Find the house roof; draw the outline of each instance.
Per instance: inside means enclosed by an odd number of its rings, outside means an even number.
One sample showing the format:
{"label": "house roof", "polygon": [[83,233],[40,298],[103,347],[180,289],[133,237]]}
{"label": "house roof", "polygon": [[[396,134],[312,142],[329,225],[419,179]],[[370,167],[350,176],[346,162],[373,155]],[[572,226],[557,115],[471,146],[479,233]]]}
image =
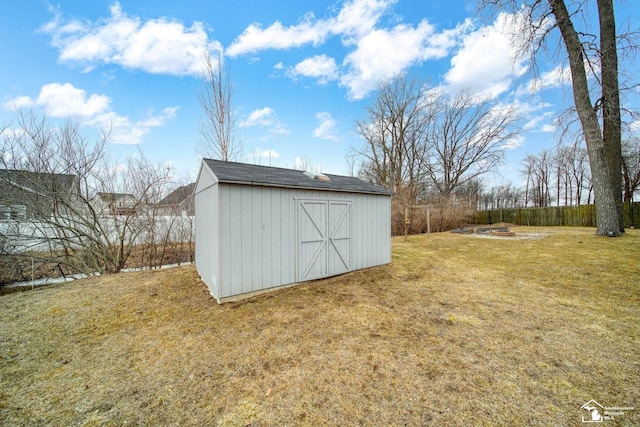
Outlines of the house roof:
{"label": "house roof", "polygon": [[306,189],[387,195],[392,195],[391,191],[357,178],[338,175],[323,174],[329,181],[311,178],[305,171],[273,167],[207,159],[202,159],[208,168],[213,172],[220,182],[226,183]]}
{"label": "house roof", "polygon": [[0,169],[0,183],[1,193],[4,198],[10,198],[12,193],[15,195],[25,193],[43,196],[58,193],[68,193],[72,188],[76,178],[74,175],[67,174],[41,173],[22,170]]}
{"label": "house roof", "polygon": [[77,182],[77,177],[69,174],[41,173],[21,170],[0,169],[0,205],[25,205],[27,217],[47,217],[53,213],[54,199],[72,201],[74,192],[74,186]]}
{"label": "house roof", "polygon": [[130,194],[124,193],[101,192],[100,193],[99,191],[96,195],[96,196],[105,202],[114,202],[128,197],[130,198],[134,198],[134,196]]}
{"label": "house roof", "polygon": [[187,185],[179,187],[170,193],[165,197],[157,204],[160,206],[169,206],[178,205],[183,202],[188,198],[194,194],[195,182]]}

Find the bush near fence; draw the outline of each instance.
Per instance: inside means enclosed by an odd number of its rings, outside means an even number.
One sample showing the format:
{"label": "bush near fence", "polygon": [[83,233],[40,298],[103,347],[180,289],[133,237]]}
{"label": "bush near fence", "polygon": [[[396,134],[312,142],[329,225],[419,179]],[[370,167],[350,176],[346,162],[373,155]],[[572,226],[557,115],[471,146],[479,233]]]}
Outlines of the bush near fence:
{"label": "bush near fence", "polygon": [[[0,287],[8,284],[36,279],[60,277],[79,273],[78,269],[73,267],[66,254],[63,247],[55,244],[58,235],[52,224],[30,220],[0,220]],[[140,227],[145,227],[146,233],[140,233],[135,241],[131,242],[125,237],[125,243],[132,243],[132,252],[125,264],[125,268],[158,267],[162,265],[194,261],[194,217],[172,216],[155,216],[151,224],[144,222]],[[100,220],[101,238],[109,241],[116,247],[121,239],[115,217],[105,217]],[[82,250],[82,245],[78,245],[77,250]]]}
{"label": "bush near fence", "polygon": [[[47,252],[28,251],[15,254],[0,254],[0,296],[4,293],[3,286],[17,282],[24,282],[36,279],[65,277],[80,273],[80,271],[64,263],[64,253],[54,254]],[[186,263],[193,263],[195,254],[194,241],[188,242],[169,242],[163,245],[155,245],[143,244],[134,246],[124,268],[158,268],[163,265]],[[58,263],[55,258],[60,258]]]}
{"label": "bush near fence", "polygon": [[[595,205],[589,205],[552,207],[530,208],[522,208],[476,211],[471,217],[472,224],[491,224],[503,222],[510,223],[517,225],[540,226],[579,226],[596,227],[596,214]],[[626,228],[633,227],[633,228],[640,227],[640,202],[624,203],[624,225]]]}

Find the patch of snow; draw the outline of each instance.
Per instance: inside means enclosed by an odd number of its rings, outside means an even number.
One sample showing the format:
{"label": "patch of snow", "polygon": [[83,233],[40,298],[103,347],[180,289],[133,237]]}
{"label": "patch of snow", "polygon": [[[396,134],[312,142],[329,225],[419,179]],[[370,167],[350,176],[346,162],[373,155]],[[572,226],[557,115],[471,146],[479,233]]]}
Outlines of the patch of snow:
{"label": "patch of snow", "polygon": [[[31,281],[17,282],[2,286],[8,288],[29,287],[33,287],[63,283],[89,277],[100,276],[100,273],[94,273],[89,275],[85,274],[81,274],[69,275],[65,277],[53,278],[44,278]],[[121,273],[149,270],[172,268],[185,265],[191,265],[191,262],[185,262],[181,263],[169,264],[151,268],[147,267],[131,268],[121,270]]]}

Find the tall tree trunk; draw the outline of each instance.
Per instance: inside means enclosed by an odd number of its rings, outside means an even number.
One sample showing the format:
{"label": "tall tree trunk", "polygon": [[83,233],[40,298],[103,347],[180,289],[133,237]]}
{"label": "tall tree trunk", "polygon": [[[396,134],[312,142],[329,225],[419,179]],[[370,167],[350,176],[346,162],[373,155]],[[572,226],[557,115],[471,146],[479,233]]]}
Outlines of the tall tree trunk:
{"label": "tall tree trunk", "polygon": [[615,195],[612,186],[613,178],[611,172],[608,150],[603,139],[597,115],[590,98],[584,62],[582,45],[563,0],[548,0],[565,44],[569,60],[572,78],[572,85],[575,105],[583,130],[591,168],[597,221],[597,234],[603,236],[611,234],[619,237],[622,226],[619,218],[616,200],[621,195]]}
{"label": "tall tree trunk", "polygon": [[601,58],[602,92],[603,138],[607,150],[611,171],[611,182],[612,190],[616,196],[616,207],[618,211],[621,232],[624,233],[624,223],[622,203],[622,166],[620,100],[619,96],[618,65],[615,22],[613,0],[598,0],[598,13],[600,24],[600,52]]}
{"label": "tall tree trunk", "polygon": [[628,203],[632,201],[633,196],[633,192],[631,189],[630,181],[631,181],[626,167],[624,167],[624,175],[623,173],[624,181],[624,203]]}

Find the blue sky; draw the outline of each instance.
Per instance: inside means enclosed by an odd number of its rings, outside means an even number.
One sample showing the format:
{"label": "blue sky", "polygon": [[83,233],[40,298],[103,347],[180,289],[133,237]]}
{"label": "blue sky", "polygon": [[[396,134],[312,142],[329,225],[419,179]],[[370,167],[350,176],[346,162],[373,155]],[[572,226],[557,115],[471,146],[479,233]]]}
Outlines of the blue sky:
{"label": "blue sky", "polygon": [[[140,150],[151,159],[173,165],[181,178],[194,179],[199,166],[198,125],[202,117],[197,95],[203,84],[200,75],[203,52],[222,53],[231,75],[239,136],[244,140],[245,156],[241,161],[292,168],[302,159],[327,173],[347,174],[346,153],[363,144],[355,131],[354,120],[365,117],[365,108],[374,100],[377,82],[405,71],[427,81],[431,85],[453,93],[466,87],[507,104],[516,103],[524,115],[521,137],[511,143],[500,176],[486,177],[486,184],[512,182],[519,185],[520,160],[527,154],[553,147],[556,139],[554,116],[573,101],[566,83],[566,63],[554,57],[540,63],[537,85],[531,85],[534,77],[525,60],[513,60],[515,51],[509,42],[510,21],[505,13],[490,19],[479,15],[472,0],[406,0],[289,1],[275,2],[244,0],[225,2],[190,0],[126,1],[57,1],[26,0],[5,5],[0,16],[0,121],[6,123],[15,116],[15,108],[30,108],[55,120],[70,118],[78,122],[87,136],[96,136],[102,126],[113,126],[109,152],[121,159]],[[637,30],[639,13],[617,1],[617,21]]]}

